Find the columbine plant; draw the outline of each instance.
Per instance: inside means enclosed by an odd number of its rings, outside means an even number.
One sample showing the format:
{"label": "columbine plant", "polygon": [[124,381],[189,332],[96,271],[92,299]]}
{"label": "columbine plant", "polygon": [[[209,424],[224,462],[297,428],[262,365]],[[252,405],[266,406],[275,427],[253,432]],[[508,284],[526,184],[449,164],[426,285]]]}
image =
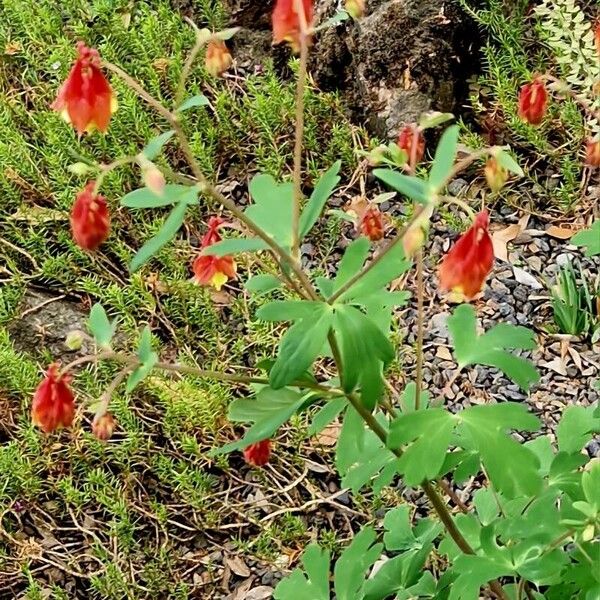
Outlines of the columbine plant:
{"label": "columbine plant", "polygon": [[[145,186],[122,197],[122,206],[138,210],[173,207],[162,228],[131,260],[131,271],[142,268],[174,236],[201,196],[235,220],[239,237],[223,237],[228,224],[221,216],[210,216],[201,246],[190,267],[198,284],[218,288],[236,276],[235,254],[270,254],[278,271],[259,273],[244,283],[250,293],[271,297],[256,313],[257,320],[290,323],[272,359],[255,366],[255,375],[215,372],[181,364],[162,362],[153,348],[150,329],[144,328],[135,354],[113,349],[114,326],[100,305],[93,306],[88,325],[99,351],[62,367],[51,365],[34,395],[32,421],[46,432],[72,425],[76,406],[71,381],[76,366],[107,359],[122,367],[97,404],[92,430],[99,439],[109,439],[116,425],[109,411],[111,395],[122,383],[130,392],[156,369],[252,385],[247,396],[231,403],[230,420],[250,424],[242,438],[215,452],[242,451],[248,464],[262,466],[271,458],[273,435],[291,416],[310,410],[312,436],[337,418],[343,422],[334,459],[343,485],[355,491],[367,486],[378,492],[400,477],[404,485],[419,488],[429,501],[430,516],[417,515],[407,503],[392,507],[383,521],[383,537],[372,526],[364,527],[331,566],[330,553],[314,543],[307,548],[300,567],[278,585],[274,597],[283,600],[327,600],[334,591],[338,600],[429,598],[477,600],[481,593],[505,600],[544,598],[592,600],[600,594],[600,553],[596,544],[600,529],[600,461],[587,461],[582,449],[600,425],[598,410],[575,405],[566,409],[555,437],[540,435],[522,445],[510,433],[514,431],[538,432],[540,423],[524,404],[509,402],[472,406],[456,412],[445,407],[446,396],[432,397],[423,386],[424,275],[423,260],[431,216],[440,205],[456,204],[474,221],[441,261],[438,280],[455,301],[476,303],[494,264],[488,212],[482,209],[477,215],[463,200],[448,195],[448,184],[467,168],[483,160],[490,187],[498,191],[510,176],[523,174],[506,147],[487,148],[456,159],[459,130],[456,124],[445,129],[428,172],[415,169],[425,156],[424,130],[447,123],[449,115],[433,114],[403,128],[397,143],[373,150],[368,156],[376,177],[411,203],[411,219],[385,239],[383,215],[375,202],[355,214],[359,236],[346,249],[333,277],[317,277],[302,266],[300,246],[322,214],[341,177],[339,161],[321,176],[306,199],[302,182],[303,105],[309,44],[316,33],[312,0],[277,0],[273,13],[274,42],[287,42],[299,56],[296,132],[293,182],[278,182],[269,175],[257,174],[248,185],[251,201],[243,211],[203,174],[182,128],[188,110],[208,104],[204,96],[185,97],[186,79],[201,48],[206,47],[206,70],[219,75],[232,64],[225,42],[236,31],[214,32],[196,29],[197,42],[185,64],[172,109],[161,104],[119,67],[101,60],[97,52],[79,43],[79,56],[55,104],[80,133],[106,129],[116,104],[105,72],[118,76],[167,121],[170,128],[150,141],[138,156],[118,158],[108,166],[83,165],[97,175],[76,198],[72,216],[73,240],[87,251],[97,248],[108,236],[110,217],[100,192],[105,174],[125,164],[138,163]],[[475,306],[465,303],[456,307],[448,321],[457,367],[453,381],[472,365],[481,364],[500,370],[526,391],[539,380],[535,367],[518,353],[535,349],[535,337],[529,330],[503,323],[481,332]],[[397,354],[389,335],[395,309],[407,303],[408,292],[389,288],[415,264],[416,270],[417,338],[415,379],[398,392],[385,377]],[[520,116],[534,125],[543,122],[549,96],[542,77],[521,90]],[[172,137],[177,141],[193,176],[158,166],[153,162]],[[596,226],[575,241],[600,254],[600,232]],[[466,505],[456,492],[456,483],[477,481],[472,504]],[[357,19],[365,10],[364,1],[346,1],[347,12]],[[321,362],[335,366],[336,374],[324,377]],[[349,15],[343,12],[330,22],[338,22]]]}

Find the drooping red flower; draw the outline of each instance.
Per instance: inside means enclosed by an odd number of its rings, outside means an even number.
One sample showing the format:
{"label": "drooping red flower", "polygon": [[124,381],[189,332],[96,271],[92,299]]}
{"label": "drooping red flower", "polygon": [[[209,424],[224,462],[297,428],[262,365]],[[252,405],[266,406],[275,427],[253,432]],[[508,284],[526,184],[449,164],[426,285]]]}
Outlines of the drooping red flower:
{"label": "drooping red flower", "polygon": [[441,288],[452,292],[453,298],[459,301],[472,299],[482,290],[486,279],[491,271],[494,261],[494,253],[492,241],[488,228],[489,222],[489,216],[487,211],[482,211],[477,215],[473,224],[459,239],[444,258],[439,269],[439,276]]}
{"label": "drooping red flower", "polygon": [[232,256],[226,256],[220,257],[209,255],[201,255],[195,259],[192,267],[196,281],[202,285],[212,285],[216,290],[220,290],[225,283],[230,279],[235,279],[236,275],[236,264]]}
{"label": "drooping red flower", "polygon": [[85,132],[89,133],[97,129],[103,133],[107,130],[111,116],[117,110],[117,102],[112,89],[101,69],[100,57],[97,50],[89,48],[82,42],[77,42],[78,57],[67,78],[61,87],[52,108],[61,114],[65,120],[73,125],[80,135]]}
{"label": "drooping red flower", "polygon": [[[220,290],[226,281],[236,278],[236,264],[232,256],[227,255],[220,257],[212,255],[201,255],[194,260],[192,267],[196,281],[202,285],[212,285],[216,290]],[[222,240],[218,230],[223,225],[224,221],[218,216],[212,216],[208,222],[208,229],[201,241],[201,248],[204,249]]]}
{"label": "drooping red flower", "polygon": [[70,375],[60,375],[58,364],[51,364],[46,371],[46,375],[35,391],[32,404],[31,414],[32,422],[44,432],[49,433],[61,427],[69,427],[72,423],[75,411],[74,396],[69,386]]}
{"label": "drooping red flower", "polygon": [[598,54],[600,54],[600,19],[597,19],[594,26],[594,33],[595,43]]}
{"label": "drooping red flower", "polygon": [[116,423],[114,417],[109,413],[107,412],[99,416],[94,417],[92,424],[92,432],[97,439],[104,441],[109,440],[114,431]]}
{"label": "drooping red flower", "polygon": [[205,68],[208,73],[215,77],[222,75],[225,71],[229,69],[233,63],[233,58],[224,41],[216,37],[212,37],[207,44],[205,59]]}
{"label": "drooping red flower", "polygon": [[536,78],[533,82],[523,85],[519,93],[518,106],[518,114],[520,118],[533,125],[539,125],[542,121],[546,113],[548,105],[548,93],[542,80]]}
{"label": "drooping red flower", "polygon": [[[272,14],[273,40],[275,44],[286,42],[290,44],[294,52],[298,52],[301,46],[300,42],[304,23],[306,24],[305,34],[309,35],[311,28],[312,30],[314,15],[313,0],[277,0]],[[297,7],[302,9],[302,12],[297,11]],[[307,41],[311,41],[309,37]]]}
{"label": "drooping red flower", "polygon": [[591,167],[600,167],[600,139],[589,139],[586,143],[586,164]]}
{"label": "drooping red flower", "polygon": [[243,452],[244,458],[248,464],[258,467],[262,467],[269,462],[271,451],[271,444],[270,439],[266,439],[253,444],[252,444],[244,449]]}
{"label": "drooping red flower", "polygon": [[421,131],[417,129],[415,125],[406,125],[400,132],[397,143],[398,147],[407,154],[407,162],[414,168],[423,158],[425,150],[425,140]]}
{"label": "drooping red flower", "polygon": [[86,250],[95,250],[107,239],[110,232],[110,217],[107,204],[104,197],[94,193],[95,182],[91,181],[86,186],[77,196],[72,208],[71,215],[71,228],[74,241],[82,248]]}
{"label": "drooping red flower", "polygon": [[378,241],[382,239],[384,235],[384,229],[383,216],[377,205],[370,205],[364,212],[360,220],[359,226],[361,233],[367,237],[372,241]]}

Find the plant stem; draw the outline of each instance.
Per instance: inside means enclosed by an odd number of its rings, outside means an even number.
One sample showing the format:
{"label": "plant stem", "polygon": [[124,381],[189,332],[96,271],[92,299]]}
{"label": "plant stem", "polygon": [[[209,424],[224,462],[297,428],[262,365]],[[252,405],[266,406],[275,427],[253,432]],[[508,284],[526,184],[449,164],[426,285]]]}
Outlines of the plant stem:
{"label": "plant stem", "polygon": [[94,419],[102,417],[107,412],[112,396],[116,390],[132,370],[132,366],[130,365],[121,370],[111,382],[102,395],[99,400],[99,406],[95,414]]}
{"label": "plant stem", "polygon": [[260,238],[274,251],[279,261],[288,264],[312,299],[318,300],[319,296],[308,277],[291,255],[260,227],[247,217],[244,212],[237,207],[235,203],[220,192],[205,178],[176,114],[171,112],[152,96],[134,79],[119,67],[107,61],[103,61],[103,66],[120,77],[123,81],[162,116],[166,119],[175,132],[180,144],[181,148],[201,190],[215,201],[221,204]]}
{"label": "plant stem", "polygon": [[369,263],[353,276],[349,279],[332,296],[328,298],[328,303],[332,304],[357,282],[357,281],[363,277],[372,269],[399,243],[400,243],[411,226],[418,218],[426,207],[418,206],[411,218],[390,241],[386,244],[381,252]]}
{"label": "plant stem", "polygon": [[194,45],[188,56],[182,69],[174,103],[174,110],[176,110],[182,103],[185,90],[185,84],[190,73],[194,62],[198,54],[206,42],[206,38],[201,37],[199,34],[199,29],[191,19],[187,18],[185,20],[189,23],[194,30],[196,36],[196,40]]}
{"label": "plant stem", "polygon": [[[438,516],[444,525],[447,531],[461,551],[467,554],[474,554],[474,551],[455,524],[451,514],[443,499],[429,481],[422,481],[421,486]],[[372,413],[362,403],[360,398],[354,392],[350,392],[345,394],[352,406],[364,420],[367,425],[386,446],[387,444],[387,433],[384,427],[380,424]],[[328,339],[341,381],[343,381],[343,368],[338,344],[334,333],[330,331]],[[498,581],[489,581],[490,588],[500,600],[509,600]],[[389,448],[399,459],[403,453],[401,448]]]}
{"label": "plant stem", "polygon": [[308,43],[306,35],[302,33],[300,36],[300,57],[297,86],[296,97],[294,161],[293,182],[294,187],[293,198],[292,227],[292,243],[291,252],[294,259],[299,262],[300,258],[299,237],[300,206],[302,197],[301,183],[302,169],[302,156],[304,125],[304,101],[307,73],[308,49]]}
{"label": "plant stem", "polygon": [[417,297],[417,330],[416,353],[416,366],[415,381],[416,385],[415,392],[415,410],[420,410],[420,405],[421,393],[423,374],[423,365],[424,355],[423,351],[424,329],[424,291],[423,268],[423,252],[420,248],[416,255],[416,275]]}

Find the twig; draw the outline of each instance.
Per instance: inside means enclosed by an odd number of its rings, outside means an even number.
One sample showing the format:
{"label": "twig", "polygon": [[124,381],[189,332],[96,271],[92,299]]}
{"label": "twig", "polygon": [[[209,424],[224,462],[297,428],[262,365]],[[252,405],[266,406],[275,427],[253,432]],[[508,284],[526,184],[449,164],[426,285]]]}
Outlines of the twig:
{"label": "twig", "polygon": [[420,405],[421,393],[423,374],[423,365],[424,355],[423,351],[424,329],[424,292],[423,269],[423,254],[422,249],[419,249],[416,256],[416,274],[417,296],[417,330],[416,353],[416,366],[415,381],[416,385],[415,392],[415,410],[420,410]]}
{"label": "twig", "polygon": [[[308,42],[305,34],[301,33],[300,39],[301,45],[301,50],[296,95],[296,112],[295,119],[296,123],[295,132],[294,161],[293,182],[294,187],[293,200],[292,225],[292,257],[298,262],[300,257],[299,242],[299,231],[300,207],[302,196],[301,185],[302,163],[303,133],[304,135],[304,99],[306,83],[308,52]],[[303,9],[301,3],[297,2],[300,7],[300,12],[303,13]]]}
{"label": "twig", "polygon": [[187,57],[182,70],[175,98],[174,107],[175,110],[181,105],[185,91],[185,84],[190,73],[194,62],[198,54],[206,42],[206,39],[202,38],[198,28],[192,20],[187,17],[184,19],[191,25],[194,30],[196,38],[195,44]]}

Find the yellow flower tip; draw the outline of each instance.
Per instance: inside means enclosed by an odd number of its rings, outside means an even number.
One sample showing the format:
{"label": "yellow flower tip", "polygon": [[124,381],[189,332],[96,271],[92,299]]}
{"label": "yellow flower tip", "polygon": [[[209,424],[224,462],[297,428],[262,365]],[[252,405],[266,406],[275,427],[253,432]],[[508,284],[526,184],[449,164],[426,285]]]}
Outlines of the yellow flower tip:
{"label": "yellow flower tip", "polygon": [[220,272],[216,272],[211,279],[210,284],[218,291],[220,291],[222,287],[228,280],[227,274]]}
{"label": "yellow flower tip", "polygon": [[118,102],[116,96],[113,94],[111,97],[110,106],[111,114],[114,114],[118,109]]}

